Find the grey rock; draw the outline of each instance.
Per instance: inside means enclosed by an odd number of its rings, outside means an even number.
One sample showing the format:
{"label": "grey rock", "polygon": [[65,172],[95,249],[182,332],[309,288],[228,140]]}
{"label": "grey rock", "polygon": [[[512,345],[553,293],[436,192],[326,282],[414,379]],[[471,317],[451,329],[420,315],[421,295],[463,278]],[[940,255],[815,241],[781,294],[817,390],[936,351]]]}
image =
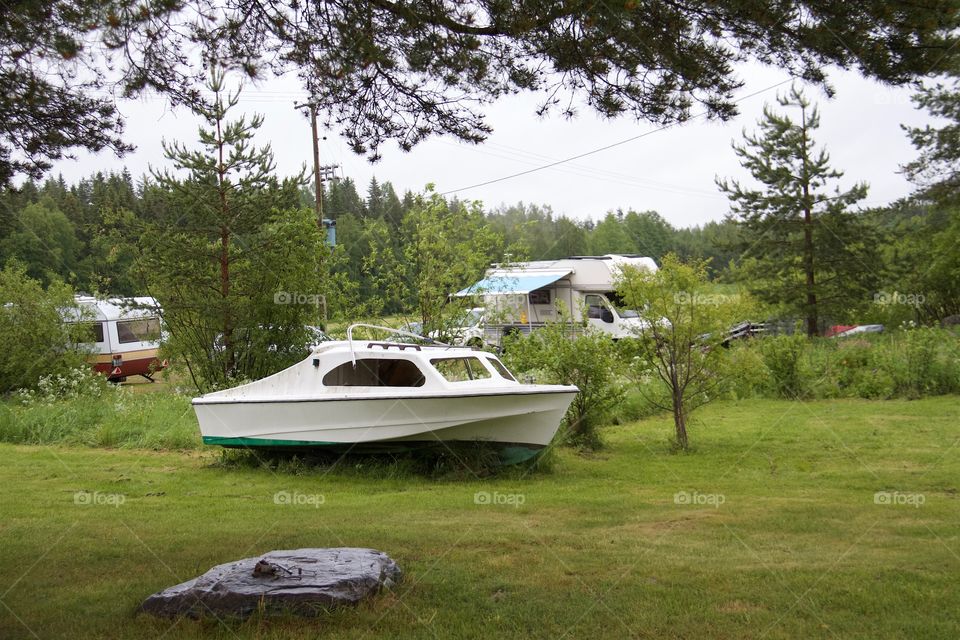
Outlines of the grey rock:
{"label": "grey rock", "polygon": [[268,614],[285,613],[306,616],[316,616],[331,608],[346,605],[354,605],[377,594],[383,588],[389,588],[401,580],[402,571],[390,557],[378,550],[358,548],[306,548],[294,550],[271,551],[266,554],[216,566],[200,576],[152,595],[143,602],[140,609],[145,612],[162,617],[244,617],[258,611]]}

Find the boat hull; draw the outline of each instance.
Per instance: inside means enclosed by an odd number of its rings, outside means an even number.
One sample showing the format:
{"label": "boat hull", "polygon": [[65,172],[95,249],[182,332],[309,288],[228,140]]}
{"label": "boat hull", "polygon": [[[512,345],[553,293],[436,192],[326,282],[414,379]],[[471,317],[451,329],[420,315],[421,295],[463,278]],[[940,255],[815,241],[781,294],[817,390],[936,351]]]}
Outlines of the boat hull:
{"label": "boat hull", "polygon": [[485,442],[541,449],[551,441],[575,393],[568,388],[548,389],[522,392],[406,397],[388,397],[366,396],[288,400],[213,402],[195,401],[194,406],[205,443],[238,447],[335,447],[339,445],[362,446],[392,444],[414,446],[424,443],[451,442]]}

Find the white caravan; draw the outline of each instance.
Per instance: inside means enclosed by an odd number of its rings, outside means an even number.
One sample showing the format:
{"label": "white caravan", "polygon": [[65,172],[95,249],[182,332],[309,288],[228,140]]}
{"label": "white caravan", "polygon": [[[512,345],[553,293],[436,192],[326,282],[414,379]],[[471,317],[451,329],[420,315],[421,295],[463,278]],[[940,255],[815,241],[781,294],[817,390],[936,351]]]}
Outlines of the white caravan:
{"label": "white caravan", "polygon": [[124,382],[128,376],[140,375],[152,381],[153,374],[167,367],[167,361],[160,361],[158,357],[161,338],[161,325],[158,302],[151,297],[116,298],[102,299],[85,295],[76,295],[75,302],[80,311],[71,310],[66,313],[67,322],[80,322],[91,325],[94,342],[88,344],[90,352],[89,362],[96,372],[103,374],[112,382]]}
{"label": "white caravan", "polygon": [[527,333],[547,323],[558,321],[558,305],[562,305],[577,323],[586,320],[586,324],[617,339],[634,335],[641,322],[636,311],[624,308],[615,292],[615,282],[622,267],[627,265],[652,271],[658,268],[652,258],[633,255],[607,255],[603,256],[578,256],[560,259],[493,266],[482,280],[456,293],[460,297],[477,297],[487,310],[484,338],[489,345],[500,346],[503,335],[512,332]]}

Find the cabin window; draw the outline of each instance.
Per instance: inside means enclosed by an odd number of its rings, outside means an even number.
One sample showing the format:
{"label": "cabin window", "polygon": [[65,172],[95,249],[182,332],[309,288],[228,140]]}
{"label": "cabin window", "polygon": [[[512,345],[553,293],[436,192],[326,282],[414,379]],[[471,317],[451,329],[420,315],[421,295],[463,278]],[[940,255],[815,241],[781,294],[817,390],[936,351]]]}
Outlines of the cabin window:
{"label": "cabin window", "polygon": [[131,320],[117,321],[117,327],[118,339],[120,343],[145,342],[151,342],[158,341],[161,335],[159,318],[143,318]]}
{"label": "cabin window", "polygon": [[607,308],[601,295],[592,294],[585,296],[585,301],[587,306],[588,318],[593,319],[602,319],[602,311]]}
{"label": "cabin window", "polygon": [[640,314],[635,310],[629,309],[625,307],[623,298],[615,292],[607,292],[605,295],[617,311],[618,316],[622,318],[638,318]]}
{"label": "cabin window", "polygon": [[446,380],[452,382],[492,378],[491,374],[477,357],[467,357],[465,358],[441,358],[431,359],[431,363]]}
{"label": "cabin window", "polygon": [[511,374],[507,368],[496,358],[491,357],[487,359],[492,365],[497,372],[504,378],[512,381],[516,381],[515,377]]}
{"label": "cabin window", "polygon": [[323,379],[323,385],[328,386],[398,387],[422,387],[426,379],[420,369],[412,361],[400,359],[383,359],[367,358],[357,360],[355,365],[349,361],[342,364],[328,372]]}

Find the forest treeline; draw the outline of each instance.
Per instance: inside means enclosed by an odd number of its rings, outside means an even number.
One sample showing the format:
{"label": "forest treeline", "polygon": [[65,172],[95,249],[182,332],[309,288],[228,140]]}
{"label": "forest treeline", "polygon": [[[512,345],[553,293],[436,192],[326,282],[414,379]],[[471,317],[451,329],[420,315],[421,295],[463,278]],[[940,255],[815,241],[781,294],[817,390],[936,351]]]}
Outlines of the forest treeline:
{"label": "forest treeline", "polygon": [[[16,191],[3,191],[0,215],[0,261],[16,260],[26,265],[29,275],[46,283],[56,278],[72,284],[78,291],[115,295],[142,294],[142,286],[133,271],[139,239],[124,236],[132,218],[147,220],[157,216],[158,187],[149,175],[136,179],[127,170],[117,173],[96,173],[71,185],[60,176],[38,184],[29,180]],[[485,223],[499,238],[503,253],[489,256],[490,260],[545,260],[575,255],[640,254],[658,259],[670,251],[684,258],[710,258],[716,274],[736,258],[735,240],[736,228],[732,222],[711,222],[701,227],[676,228],[655,211],[610,211],[598,219],[574,220],[546,206],[522,203],[482,211]],[[399,197],[391,183],[372,179],[363,191],[350,178],[344,178],[326,186],[324,198],[325,215],[336,220],[337,242],[347,257],[338,265],[363,292],[376,294],[375,274],[363,264],[380,229],[396,231],[415,204],[415,194],[408,191]],[[303,188],[299,204],[306,209],[314,205],[313,189]],[[457,209],[464,204],[454,199],[449,206]]]}
{"label": "forest treeline", "polygon": [[[30,275],[48,282],[53,275],[74,285],[76,289],[128,296],[140,290],[128,271],[133,257],[115,233],[124,217],[150,218],[154,200],[150,192],[157,187],[148,175],[135,179],[127,170],[117,173],[96,173],[71,185],[60,176],[38,184],[29,180],[17,190],[2,192],[0,215],[0,258],[5,262],[13,257],[28,265]],[[513,259],[545,260],[575,255],[640,254],[658,259],[670,251],[684,258],[710,258],[716,274],[738,257],[735,247],[736,225],[729,221],[710,222],[702,226],[676,228],[655,211],[619,210],[602,214],[598,219],[576,220],[554,212],[550,206],[522,203],[483,210],[486,222],[515,253]],[[346,267],[357,283],[365,281],[362,266],[370,224],[381,223],[397,229],[414,205],[415,195],[408,191],[400,197],[390,182],[380,182],[375,178],[362,190],[349,177],[325,186],[324,214],[336,220],[338,242],[350,257]],[[302,189],[300,206],[314,207],[313,189]],[[458,200],[452,200],[451,207],[461,206]],[[494,261],[504,256],[491,256]]]}
{"label": "forest treeline", "polygon": [[[0,264],[22,264],[28,275],[46,284],[56,280],[66,282],[79,292],[116,296],[144,295],[142,252],[149,251],[150,239],[134,236],[176,213],[160,210],[171,202],[151,175],[135,178],[126,170],[119,172],[99,172],[70,185],[61,176],[38,183],[29,180],[16,190],[4,190],[0,196]],[[494,237],[487,247],[489,262],[551,259],[574,255],[639,254],[659,260],[669,252],[685,260],[708,259],[711,279],[726,283],[742,281],[743,240],[738,223],[730,218],[691,227],[675,227],[655,211],[608,211],[594,219],[578,220],[554,212],[550,206],[522,203],[481,209],[483,227]],[[348,316],[360,309],[376,315],[409,312],[410,300],[392,295],[383,275],[384,263],[370,259],[388,250],[401,261],[408,236],[402,232],[403,222],[417,206],[417,194],[407,191],[401,197],[390,183],[373,179],[361,190],[349,177],[327,184],[324,195],[325,215],[336,219],[337,247],[329,264],[337,290],[323,292],[330,303],[327,312],[331,317]],[[890,206],[861,212],[859,216],[874,233],[876,264],[862,265],[873,274],[877,295],[844,302],[848,313],[832,315],[831,321],[861,321],[877,316],[876,303],[910,301],[898,314],[905,319],[931,322],[960,311],[950,296],[950,274],[930,271],[931,256],[956,233],[953,210],[904,199]],[[313,207],[313,189],[301,186],[298,203],[289,197],[286,206]],[[462,209],[468,204],[455,199],[447,201],[451,210]]]}

